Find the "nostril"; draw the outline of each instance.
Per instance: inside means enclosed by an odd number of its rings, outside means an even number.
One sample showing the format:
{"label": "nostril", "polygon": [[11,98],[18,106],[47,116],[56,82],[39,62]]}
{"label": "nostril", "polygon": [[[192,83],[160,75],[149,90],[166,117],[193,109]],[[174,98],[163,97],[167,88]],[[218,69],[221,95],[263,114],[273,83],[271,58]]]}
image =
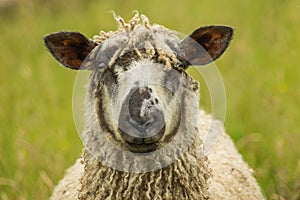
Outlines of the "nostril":
{"label": "nostril", "polygon": [[147,127],[152,123],[149,122],[145,124],[145,127]]}
{"label": "nostril", "polygon": [[145,126],[146,128],[150,126],[154,123],[154,119],[152,119],[150,120],[144,124],[144,128]]}

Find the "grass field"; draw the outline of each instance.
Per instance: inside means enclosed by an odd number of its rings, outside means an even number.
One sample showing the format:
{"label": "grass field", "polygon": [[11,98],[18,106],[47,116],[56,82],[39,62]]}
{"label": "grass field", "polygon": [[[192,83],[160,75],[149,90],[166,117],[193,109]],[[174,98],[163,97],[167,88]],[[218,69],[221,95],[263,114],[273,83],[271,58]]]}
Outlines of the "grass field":
{"label": "grass field", "polygon": [[230,47],[221,59],[216,62],[222,74],[227,94],[227,113],[225,125],[228,133],[233,137],[238,148],[248,163],[255,171],[255,175],[267,199],[277,199],[300,200],[300,194],[300,71],[300,28],[300,0],[268,0],[264,1],[254,0],[233,0],[229,3],[214,0],[208,1],[140,0],[122,0],[102,1],[98,0],[78,1],[67,0],[63,1],[55,0],[51,1],[31,0],[10,3],[5,5],[0,1],[0,61],[1,65],[0,82],[0,131],[0,200],[22,199],[47,199],[54,186],[63,175],[65,169],[72,164],[81,152],[82,145],[75,128],[72,116],[72,90],[76,72],[60,67],[43,47],[42,38],[45,34],[62,30],[79,31],[90,37],[102,30],[115,30],[116,24],[108,10],[114,10],[126,19],[131,19],[132,11],[136,9],[145,14],[154,22],[187,34],[202,25],[215,24],[225,24],[235,27],[235,37]]}

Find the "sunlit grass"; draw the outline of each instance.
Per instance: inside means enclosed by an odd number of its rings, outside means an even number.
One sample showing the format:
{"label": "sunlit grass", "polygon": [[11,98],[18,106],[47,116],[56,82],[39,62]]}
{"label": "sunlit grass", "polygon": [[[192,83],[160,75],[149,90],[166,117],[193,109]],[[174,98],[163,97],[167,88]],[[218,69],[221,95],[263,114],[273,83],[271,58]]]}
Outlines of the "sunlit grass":
{"label": "sunlit grass", "polygon": [[[300,1],[231,1],[231,3],[214,1],[188,1],[182,2],[153,0],[149,1],[60,1],[37,1],[30,0],[0,10],[0,52],[1,70],[0,81],[1,99],[0,126],[1,130],[0,143],[0,199],[46,199],[59,179],[63,176],[64,170],[73,163],[80,154],[82,146],[75,128],[72,116],[72,89],[76,72],[60,67],[43,47],[42,38],[45,34],[61,30],[73,30],[80,31],[90,37],[98,33],[100,29],[113,31],[117,25],[107,11],[114,10],[128,20],[132,15],[132,11],[136,9],[148,16],[152,21],[187,34],[201,25],[214,24],[225,24],[235,27],[235,37],[229,49],[217,63],[225,84],[227,95],[227,103],[226,130],[234,139],[245,159],[253,169],[265,195],[270,198],[280,196],[286,199],[300,199],[300,181],[300,113],[299,64],[300,42],[299,28],[300,20]],[[209,98],[204,95],[203,101],[206,105]]]}

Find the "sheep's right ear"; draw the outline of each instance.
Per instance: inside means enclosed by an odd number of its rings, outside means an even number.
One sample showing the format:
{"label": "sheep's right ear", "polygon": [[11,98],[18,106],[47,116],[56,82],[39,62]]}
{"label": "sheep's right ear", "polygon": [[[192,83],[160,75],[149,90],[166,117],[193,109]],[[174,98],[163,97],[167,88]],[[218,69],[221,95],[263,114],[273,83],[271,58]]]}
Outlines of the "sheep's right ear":
{"label": "sheep's right ear", "polygon": [[90,40],[80,33],[76,32],[58,32],[56,33],[50,34],[45,36],[44,39],[44,43],[55,59],[61,63],[63,65],[69,68],[79,70],[84,60],[88,55],[97,45],[98,44]]}

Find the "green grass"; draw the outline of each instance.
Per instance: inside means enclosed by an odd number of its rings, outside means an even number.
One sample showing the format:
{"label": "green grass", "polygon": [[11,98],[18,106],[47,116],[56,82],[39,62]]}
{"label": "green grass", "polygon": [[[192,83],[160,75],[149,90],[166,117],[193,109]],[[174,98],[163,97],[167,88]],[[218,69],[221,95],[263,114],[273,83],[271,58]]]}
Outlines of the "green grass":
{"label": "green grass", "polygon": [[[229,3],[218,1],[198,1],[194,0],[181,2],[168,0],[136,1],[137,0],[87,1],[53,1],[31,0],[0,8],[0,59],[1,63],[0,84],[0,109],[0,199],[47,199],[54,186],[63,175],[65,169],[72,164],[80,154],[82,146],[72,118],[72,89],[76,72],[62,68],[51,57],[44,47],[42,41],[43,35],[60,30],[71,30],[79,31],[90,37],[102,30],[115,30],[116,24],[107,11],[114,10],[126,19],[130,19],[135,8],[148,16],[152,21],[187,34],[202,25],[215,24],[225,24],[235,27],[235,37],[230,47],[221,59],[216,62],[222,74],[227,94],[227,113],[225,125],[228,133],[233,137],[238,148],[248,163],[255,171],[255,175],[267,199],[300,199],[300,92],[299,85],[300,69],[299,65],[300,43],[299,25],[300,21],[300,1],[294,0],[241,1],[233,0]],[[204,96],[203,98],[206,105],[209,98]]]}

